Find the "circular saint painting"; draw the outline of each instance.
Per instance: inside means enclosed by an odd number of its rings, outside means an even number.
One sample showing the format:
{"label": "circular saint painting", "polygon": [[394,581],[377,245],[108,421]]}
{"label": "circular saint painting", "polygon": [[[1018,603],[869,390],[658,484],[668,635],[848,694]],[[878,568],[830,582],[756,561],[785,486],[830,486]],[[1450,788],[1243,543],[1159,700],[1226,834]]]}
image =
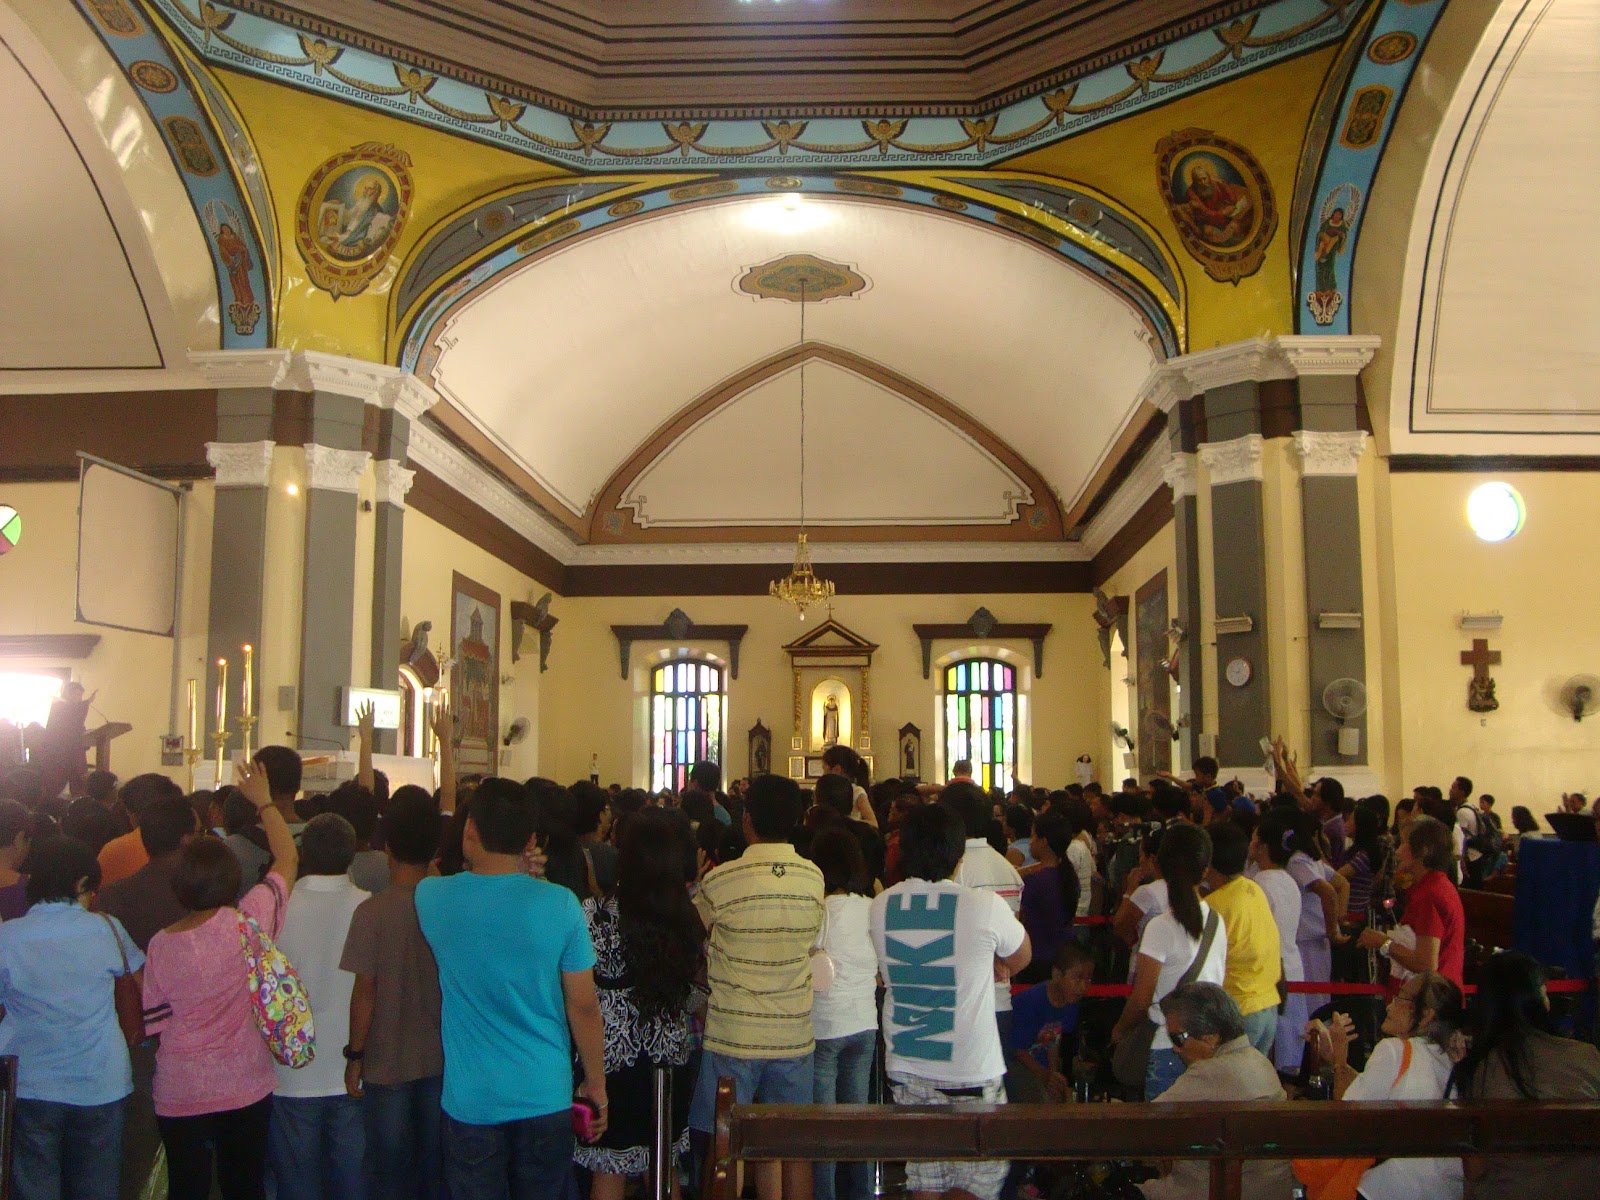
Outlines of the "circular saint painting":
{"label": "circular saint painting", "polygon": [[10,506],[0,503],[0,555],[4,555],[16,547],[20,541],[22,533],[22,519],[19,513]]}

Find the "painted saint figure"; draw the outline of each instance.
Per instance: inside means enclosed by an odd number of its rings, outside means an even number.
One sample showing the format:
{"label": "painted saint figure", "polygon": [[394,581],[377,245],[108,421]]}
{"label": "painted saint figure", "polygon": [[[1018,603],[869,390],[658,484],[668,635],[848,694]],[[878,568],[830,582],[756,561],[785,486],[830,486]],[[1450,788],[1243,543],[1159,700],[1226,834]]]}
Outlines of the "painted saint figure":
{"label": "painted saint figure", "polygon": [[1343,252],[1348,235],[1345,210],[1341,207],[1335,207],[1327,216],[1319,227],[1314,251],[1316,291],[1325,294],[1337,291],[1336,259]]}
{"label": "painted saint figure", "polygon": [[1190,164],[1185,171],[1185,197],[1178,210],[1188,218],[1201,238],[1212,245],[1225,246],[1239,241],[1249,229],[1253,208],[1251,199],[1244,188],[1219,177],[1214,166],[1203,158]]}
{"label": "painted saint figure", "polygon": [[840,718],[838,700],[830,695],[824,703],[822,722],[822,739],[825,747],[835,746],[839,741],[840,727]]}

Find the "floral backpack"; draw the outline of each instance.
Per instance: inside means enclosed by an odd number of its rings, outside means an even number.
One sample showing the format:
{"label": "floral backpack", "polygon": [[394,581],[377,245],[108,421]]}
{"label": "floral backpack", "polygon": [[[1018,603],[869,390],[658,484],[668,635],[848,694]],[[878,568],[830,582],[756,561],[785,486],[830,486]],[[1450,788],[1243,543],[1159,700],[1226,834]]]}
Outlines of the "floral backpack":
{"label": "floral backpack", "polygon": [[246,965],[247,981],[254,1018],[271,1054],[277,1062],[292,1068],[304,1067],[314,1059],[314,1030],[311,1006],[305,989],[292,964],[253,918],[241,912],[238,916],[238,926]]}

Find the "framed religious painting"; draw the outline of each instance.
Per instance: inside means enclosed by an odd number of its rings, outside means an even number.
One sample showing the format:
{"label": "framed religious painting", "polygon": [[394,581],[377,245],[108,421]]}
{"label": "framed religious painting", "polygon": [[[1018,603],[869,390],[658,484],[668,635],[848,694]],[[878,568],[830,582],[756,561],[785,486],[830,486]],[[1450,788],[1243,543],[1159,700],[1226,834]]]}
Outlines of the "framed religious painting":
{"label": "framed religious painting", "polygon": [[499,739],[498,712],[501,599],[498,594],[461,574],[452,573],[450,667],[446,677],[458,723],[457,767],[461,772],[495,772]]}
{"label": "framed religious painting", "polygon": [[1185,249],[1200,263],[1213,280],[1235,283],[1259,270],[1279,220],[1270,181],[1260,164],[1243,145],[1204,129],[1188,128],[1163,137],[1156,145],[1158,186]]}
{"label": "framed religious painting", "polygon": [[370,141],[326,159],[309,177],[300,194],[296,210],[295,238],[313,285],[339,297],[360,294],[383,269],[398,242],[411,207],[414,189],[409,155],[393,146]]}
{"label": "framed religious painting", "polygon": [[914,724],[908,723],[898,730],[898,760],[896,773],[900,778],[920,781],[922,776],[921,730]]}
{"label": "framed religious painting", "polygon": [[772,738],[771,730],[759,719],[748,732],[748,774],[751,779],[771,772]]}

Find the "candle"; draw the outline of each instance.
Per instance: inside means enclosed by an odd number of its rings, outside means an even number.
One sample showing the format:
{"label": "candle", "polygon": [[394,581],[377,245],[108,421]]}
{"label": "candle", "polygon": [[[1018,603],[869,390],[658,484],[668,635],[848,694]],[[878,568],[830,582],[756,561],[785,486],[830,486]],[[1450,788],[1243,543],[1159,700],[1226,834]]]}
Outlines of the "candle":
{"label": "candle", "polygon": [[243,648],[243,679],[242,714],[247,717],[253,715],[253,647],[247,643]]}
{"label": "candle", "polygon": [[187,748],[191,750],[198,748],[199,744],[199,721],[197,697],[198,689],[198,681],[191,677],[187,682],[188,742]]}
{"label": "candle", "polygon": [[218,678],[216,693],[216,726],[218,733],[226,730],[226,697],[227,661],[224,657],[217,660]]}

